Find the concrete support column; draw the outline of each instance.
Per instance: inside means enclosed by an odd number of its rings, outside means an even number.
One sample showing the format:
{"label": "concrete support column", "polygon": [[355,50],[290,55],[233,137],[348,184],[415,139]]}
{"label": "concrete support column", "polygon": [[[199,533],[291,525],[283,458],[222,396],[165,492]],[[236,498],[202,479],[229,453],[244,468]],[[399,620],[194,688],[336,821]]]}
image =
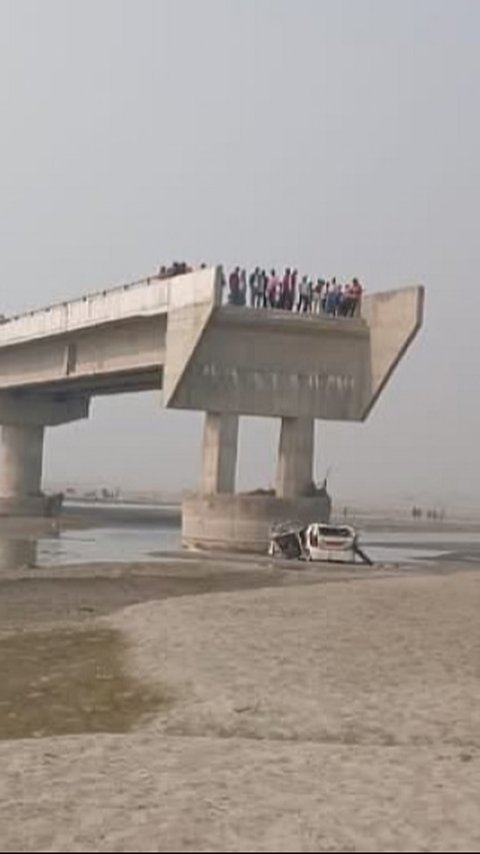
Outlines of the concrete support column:
{"label": "concrete support column", "polygon": [[215,413],[206,413],[203,443],[202,476],[202,492],[206,494],[235,493],[239,419],[238,415],[230,415]]}
{"label": "concrete support column", "polygon": [[276,495],[282,498],[294,498],[304,495],[313,478],[314,438],[314,418],[282,418],[280,435],[277,470]]}
{"label": "concrete support column", "polygon": [[30,497],[37,497],[41,495],[41,486],[43,455],[44,427],[39,425],[11,425],[1,427],[0,440],[0,499],[20,499]]}

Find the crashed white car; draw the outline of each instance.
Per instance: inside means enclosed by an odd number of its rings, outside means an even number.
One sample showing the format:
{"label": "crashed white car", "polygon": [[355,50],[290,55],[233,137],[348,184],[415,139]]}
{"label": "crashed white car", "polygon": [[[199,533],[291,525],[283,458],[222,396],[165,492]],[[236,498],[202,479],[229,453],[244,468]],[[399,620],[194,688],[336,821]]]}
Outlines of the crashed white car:
{"label": "crashed white car", "polygon": [[356,563],[359,558],[362,563],[372,563],[359,546],[358,539],[358,534],[353,527],[345,525],[337,525],[325,523],[312,523],[306,526],[287,522],[274,526],[270,535],[269,554],[273,556],[278,555],[286,558],[313,561],[337,563]]}

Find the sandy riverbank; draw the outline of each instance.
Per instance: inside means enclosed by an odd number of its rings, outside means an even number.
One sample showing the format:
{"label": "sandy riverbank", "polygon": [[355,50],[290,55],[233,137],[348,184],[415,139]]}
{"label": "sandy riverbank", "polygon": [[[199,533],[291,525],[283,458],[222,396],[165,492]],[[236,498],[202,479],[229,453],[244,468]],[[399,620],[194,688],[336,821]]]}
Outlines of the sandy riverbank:
{"label": "sandy riverbank", "polygon": [[[0,836],[4,850],[159,851],[477,850],[480,844],[480,672],[478,666],[480,642],[480,574],[454,571],[425,574],[347,572],[335,577],[331,573],[213,565],[206,563],[195,572],[192,565],[82,569],[83,594],[71,593],[72,610],[47,604],[61,596],[58,587],[47,587],[42,599],[38,585],[63,582],[54,572],[50,580],[13,579],[2,582],[0,621],[5,637],[14,638],[41,627],[45,634],[68,624],[70,633],[112,632],[121,639],[123,678],[136,679],[134,696],[141,697],[141,685],[169,700],[133,723],[131,732],[69,735],[0,741]],[[80,605],[90,584],[97,605]]]}

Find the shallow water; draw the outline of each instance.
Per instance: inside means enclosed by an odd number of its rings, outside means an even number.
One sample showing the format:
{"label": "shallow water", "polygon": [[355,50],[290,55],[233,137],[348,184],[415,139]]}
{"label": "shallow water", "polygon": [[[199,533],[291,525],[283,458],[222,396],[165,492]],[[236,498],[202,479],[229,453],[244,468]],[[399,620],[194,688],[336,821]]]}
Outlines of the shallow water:
{"label": "shallow water", "polygon": [[133,562],[147,559],[152,552],[180,549],[181,543],[180,528],[157,526],[120,526],[102,527],[79,531],[66,531],[55,537],[42,538],[38,541],[37,554],[37,563],[41,566],[49,566],[108,561],[117,562]]}
{"label": "shallow water", "polygon": [[[110,524],[84,530],[64,531],[35,538],[0,538],[0,569],[43,568],[102,562],[126,563],[146,561],[162,552],[179,550],[181,546],[180,527],[172,525],[152,525]],[[402,563],[421,564],[426,561],[451,559],[462,562],[480,562],[480,534],[442,532],[434,533],[408,532],[370,532],[361,538],[361,546],[375,563]]]}
{"label": "shallow water", "polygon": [[133,562],[147,560],[152,552],[180,549],[180,529],[171,527],[135,526],[120,526],[102,527],[79,531],[68,531],[26,539],[18,538],[0,538],[0,569],[37,568],[101,562]]}
{"label": "shallow water", "polygon": [[480,534],[476,533],[453,532],[385,532],[370,532],[362,538],[362,545],[366,550],[369,556],[377,563],[420,563],[430,560],[453,560],[463,562],[480,562]]}

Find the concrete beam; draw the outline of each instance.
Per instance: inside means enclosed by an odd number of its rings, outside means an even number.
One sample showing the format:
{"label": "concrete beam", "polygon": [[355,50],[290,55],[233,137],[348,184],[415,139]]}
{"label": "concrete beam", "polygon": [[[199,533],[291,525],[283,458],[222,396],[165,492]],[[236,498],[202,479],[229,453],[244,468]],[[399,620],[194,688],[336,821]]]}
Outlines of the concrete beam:
{"label": "concrete beam", "polygon": [[60,397],[49,394],[29,394],[10,392],[0,392],[0,425],[53,426],[62,424],[88,417],[90,400],[89,396],[70,396]]}
{"label": "concrete beam", "polygon": [[58,335],[44,339],[40,338],[21,343],[16,346],[0,347],[0,391],[21,390],[31,392],[54,393],[61,385],[75,393],[75,386],[82,383],[94,392],[98,382],[115,384],[117,377],[123,377],[125,381],[135,376],[140,377],[146,373],[150,373],[152,388],[161,386],[161,370],[165,357],[166,314],[152,317],[132,318],[129,322],[117,323],[112,321],[109,325],[97,326],[64,336]]}
{"label": "concrete beam", "polygon": [[178,279],[160,279],[154,277],[98,292],[87,294],[77,299],[63,302],[7,319],[0,327],[0,348],[6,347],[36,340],[62,337],[88,329],[152,315],[159,315],[168,311],[169,297],[171,288],[176,286]]}
{"label": "concrete beam", "polygon": [[332,319],[272,310],[267,311],[227,306],[213,311],[176,387],[175,395],[165,399],[165,405],[176,408],[193,409],[270,417],[310,417],[343,420],[357,420],[362,410],[364,387],[368,385],[369,353],[369,332],[367,324],[360,319]]}
{"label": "concrete beam", "polygon": [[425,289],[420,285],[397,290],[374,294],[364,298],[362,305],[362,315],[368,325],[370,338],[368,382],[364,390],[364,402],[360,420],[367,418],[399,363],[406,353],[422,326],[424,313]]}
{"label": "concrete beam", "polygon": [[238,435],[239,421],[238,416],[226,415],[215,413],[206,413],[203,443],[202,468],[202,493],[211,495],[221,493],[234,493],[237,461]]}
{"label": "concrete beam", "polygon": [[281,424],[278,457],[276,489],[276,497],[287,498],[293,498],[303,496],[311,484],[313,477],[314,435],[314,420],[310,418],[283,418]]}
{"label": "concrete beam", "polygon": [[424,294],[423,287],[412,287],[365,297],[360,318],[332,318],[271,310],[267,311],[235,307],[216,308],[207,316],[201,333],[182,363],[182,372],[178,373],[174,394],[164,398],[169,407],[271,417],[296,417],[360,422],[365,419],[422,325]]}
{"label": "concrete beam", "polygon": [[[221,305],[222,296],[220,268],[212,268],[199,271],[195,275],[182,277],[177,281],[177,287],[171,287],[170,294],[166,338],[166,350],[163,393],[165,406],[174,407],[178,389],[202,339],[215,307]],[[207,409],[203,405],[200,409]]]}

